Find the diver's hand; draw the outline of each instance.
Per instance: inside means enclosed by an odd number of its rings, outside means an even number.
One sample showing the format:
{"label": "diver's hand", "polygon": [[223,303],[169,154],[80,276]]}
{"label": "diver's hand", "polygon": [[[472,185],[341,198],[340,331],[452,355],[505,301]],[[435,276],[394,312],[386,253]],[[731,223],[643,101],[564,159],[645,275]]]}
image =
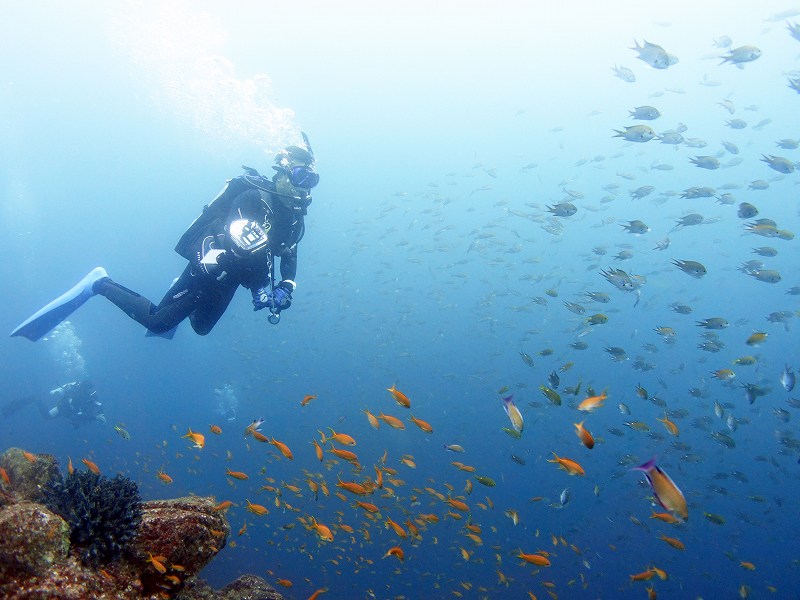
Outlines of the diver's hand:
{"label": "diver's hand", "polygon": [[288,284],[281,282],[271,291],[271,299],[272,303],[271,307],[274,312],[278,312],[287,309],[291,306],[291,294],[292,290]]}
{"label": "diver's hand", "polygon": [[254,307],[254,312],[271,306],[271,293],[266,287],[263,287],[252,290],[253,303]]}
{"label": "diver's hand", "polygon": [[277,285],[270,292],[266,287],[258,288],[252,292],[253,298],[254,310],[258,311],[264,308],[269,308],[271,312],[276,313],[291,307],[291,295],[290,284],[283,285],[282,283]]}

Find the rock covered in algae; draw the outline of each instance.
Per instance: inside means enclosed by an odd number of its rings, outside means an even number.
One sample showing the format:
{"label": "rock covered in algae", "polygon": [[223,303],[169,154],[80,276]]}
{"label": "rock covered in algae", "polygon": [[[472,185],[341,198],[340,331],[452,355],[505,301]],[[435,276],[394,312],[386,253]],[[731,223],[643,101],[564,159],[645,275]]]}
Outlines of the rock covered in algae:
{"label": "rock covered in algae", "polygon": [[11,493],[16,500],[24,500],[39,501],[46,486],[54,478],[59,476],[58,464],[56,459],[52,455],[27,453],[19,448],[9,448],[0,457],[0,466],[7,472],[10,482],[5,492]]}
{"label": "rock covered in algae", "polygon": [[177,596],[177,600],[283,600],[283,596],[274,589],[270,584],[260,577],[250,574],[245,574],[219,590],[214,590],[204,581],[193,581]]}
{"label": "rock covered in algae", "polygon": [[41,505],[27,501],[9,505],[0,509],[0,578],[4,579],[7,574],[18,572],[28,573],[32,575],[44,575],[52,564],[66,559],[69,549],[69,527],[64,520]]}
{"label": "rock covered in algae", "polygon": [[[183,580],[188,576],[198,572],[223,548],[230,533],[230,527],[223,513],[213,510],[216,505],[212,498],[194,497],[186,497],[177,499],[143,502],[142,520],[134,544],[136,557],[142,566],[142,580],[146,590],[155,590],[164,588],[181,589]],[[165,558],[161,562],[167,571],[161,574],[152,563],[148,562],[148,554]],[[182,582],[170,586],[170,576]]]}

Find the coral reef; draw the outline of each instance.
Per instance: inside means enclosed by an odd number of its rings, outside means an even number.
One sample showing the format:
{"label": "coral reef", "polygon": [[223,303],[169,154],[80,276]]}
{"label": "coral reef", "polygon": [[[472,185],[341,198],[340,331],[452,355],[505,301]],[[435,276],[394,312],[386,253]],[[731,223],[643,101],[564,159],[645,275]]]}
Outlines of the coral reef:
{"label": "coral reef", "polygon": [[[231,529],[223,512],[213,510],[216,504],[213,498],[191,497],[140,503],[134,482],[121,477],[110,479],[84,472],[62,479],[54,458],[46,455],[30,455],[13,448],[0,455],[0,463],[9,479],[0,478],[0,598],[11,600],[41,599],[58,600],[90,598],[100,600],[125,600],[178,598],[182,600],[281,600],[282,596],[263,580],[251,575],[243,576],[218,592],[194,577],[226,544]],[[41,504],[46,498],[68,521]],[[139,506],[141,519],[131,518],[134,504]],[[119,527],[128,533],[119,538]],[[107,561],[101,568],[95,563]]]}
{"label": "coral reef", "polygon": [[60,476],[52,479],[44,489],[43,497],[46,507],[64,518],[71,528],[70,542],[79,549],[81,558],[87,565],[94,566],[104,565],[117,559],[131,542],[136,534],[142,517],[141,499],[135,482],[118,474],[112,479],[87,471],[76,471],[62,480]]}

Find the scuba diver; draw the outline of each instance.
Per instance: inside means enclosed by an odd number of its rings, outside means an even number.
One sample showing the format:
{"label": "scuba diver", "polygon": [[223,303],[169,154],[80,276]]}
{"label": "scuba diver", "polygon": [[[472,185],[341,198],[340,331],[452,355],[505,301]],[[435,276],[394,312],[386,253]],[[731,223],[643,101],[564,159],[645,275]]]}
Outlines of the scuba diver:
{"label": "scuba diver", "polygon": [[[251,291],[254,310],[269,309],[269,323],[278,324],[281,312],[291,306],[297,266],[297,246],[304,234],[304,217],[311,202],[310,190],[319,183],[319,175],[314,171],[315,159],[307,137],[303,132],[305,147],[289,146],[278,152],[273,168],[276,172],[270,180],[251,168],[243,166],[245,173],[228,181],[218,196],[207,206],[180,239],[174,250],[190,262],[175,280],[158,305],[109,278],[104,268],[96,267],[70,290],[40,310],[10,333],[36,342],[94,295],[102,295],[147,329],[147,334],[171,338],[178,324],[188,317],[194,331],[200,335],[207,335],[222,316],[240,285]],[[280,259],[280,282],[275,282],[275,257]]]}
{"label": "scuba diver", "polygon": [[[95,421],[106,422],[106,418],[102,411],[102,405],[98,398],[93,384],[86,380],[67,383],[50,391],[49,393],[29,396],[13,401],[3,406],[0,412],[4,418],[9,417],[25,406],[35,403],[42,417],[48,419],[63,417],[69,420],[75,428],[87,423]],[[55,400],[55,405],[48,409],[49,403],[45,401]]]}

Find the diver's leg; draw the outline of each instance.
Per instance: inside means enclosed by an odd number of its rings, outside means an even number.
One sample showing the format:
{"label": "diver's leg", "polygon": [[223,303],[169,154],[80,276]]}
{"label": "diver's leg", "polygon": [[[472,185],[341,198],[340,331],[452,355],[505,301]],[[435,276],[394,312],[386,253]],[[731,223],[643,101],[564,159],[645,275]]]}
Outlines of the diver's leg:
{"label": "diver's leg", "polygon": [[41,402],[40,396],[33,395],[13,400],[3,405],[0,411],[0,416],[7,418],[11,416],[23,408],[38,401]]}
{"label": "diver's leg", "polygon": [[214,279],[212,284],[207,285],[202,292],[197,308],[190,315],[190,322],[195,332],[200,335],[205,335],[210,332],[226,310],[240,284],[231,278],[226,278],[221,281]]}
{"label": "diver's leg", "polygon": [[95,293],[103,295],[122,310],[130,317],[138,322],[154,333],[163,333],[172,329],[188,316],[197,305],[198,293],[190,288],[191,274],[188,266],[183,274],[174,282],[157,307],[150,300],[131,290],[107,278],[98,281],[94,287]]}

